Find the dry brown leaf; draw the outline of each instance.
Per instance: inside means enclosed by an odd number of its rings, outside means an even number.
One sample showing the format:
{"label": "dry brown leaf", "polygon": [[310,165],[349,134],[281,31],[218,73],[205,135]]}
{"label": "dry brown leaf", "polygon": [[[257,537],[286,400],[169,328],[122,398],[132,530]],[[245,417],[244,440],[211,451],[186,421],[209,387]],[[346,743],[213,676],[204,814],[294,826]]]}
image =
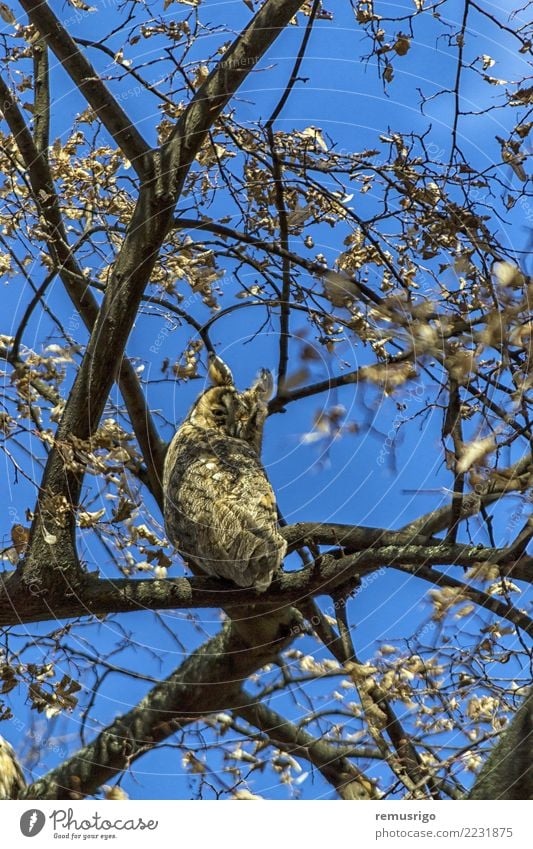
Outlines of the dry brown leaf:
{"label": "dry brown leaf", "polygon": [[491,435],[482,439],[473,441],[463,446],[460,457],[456,464],[456,470],[459,475],[469,470],[474,464],[479,462],[496,449],[496,439],[494,435]]}

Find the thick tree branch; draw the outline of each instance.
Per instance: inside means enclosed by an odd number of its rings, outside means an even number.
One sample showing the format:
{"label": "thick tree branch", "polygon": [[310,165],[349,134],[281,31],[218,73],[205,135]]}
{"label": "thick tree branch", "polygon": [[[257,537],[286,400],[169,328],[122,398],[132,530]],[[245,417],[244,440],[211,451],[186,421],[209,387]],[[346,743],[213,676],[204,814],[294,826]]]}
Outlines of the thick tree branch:
{"label": "thick tree branch", "polygon": [[36,149],[40,153],[46,152],[49,144],[50,107],[49,71],[48,52],[46,41],[42,38],[34,45],[33,52],[34,78],[34,137]]}
{"label": "thick tree branch", "polygon": [[531,755],[533,748],[533,690],[531,690],[498,743],[494,748],[480,773],[468,798],[472,799],[511,800],[533,800],[533,759]]}
{"label": "thick tree branch", "polygon": [[[449,400],[443,428],[443,440],[451,434],[455,453],[455,463],[456,467],[464,446],[461,415],[461,399],[459,383],[450,376],[449,381]],[[451,543],[456,541],[462,514],[462,509],[465,481],[465,473],[454,471],[454,482],[450,521],[448,528],[447,538]]]}
{"label": "thick tree branch", "polygon": [[[510,573],[514,578],[518,568],[528,574],[533,564],[533,558],[524,556],[517,562],[513,553],[506,549],[493,549],[440,542],[429,544],[409,544],[402,533],[397,533],[396,544],[391,541],[395,533],[369,529],[367,546],[362,543],[362,535],[368,529],[334,525],[317,526],[309,523],[309,534],[302,539],[313,540],[315,544],[338,544],[342,528],[345,542],[350,539],[363,550],[343,555],[339,550],[321,555],[315,563],[296,572],[283,572],[266,593],[240,589],[224,581],[201,576],[163,580],[145,579],[126,579],[104,580],[92,575],[82,576],[75,585],[61,588],[55,597],[43,596],[38,582],[29,583],[30,592],[19,584],[16,573],[3,573],[0,594],[0,625],[92,615],[184,608],[222,608],[229,612],[235,611],[241,619],[244,611],[251,609],[249,626],[254,627],[267,615],[284,610],[291,605],[305,605],[311,596],[329,594],[348,584],[355,587],[360,577],[383,567],[393,567],[434,584],[460,589],[462,598],[469,599],[532,634],[533,625],[526,615],[488,594],[433,569],[431,564],[471,566],[479,562],[498,563],[502,576]],[[303,526],[299,525],[281,529],[283,534],[294,542],[299,536],[292,530]],[[379,533],[384,535],[385,545],[374,542]],[[61,564],[67,572],[70,564],[68,559]]]}
{"label": "thick tree branch", "polygon": [[408,530],[394,531],[378,528],[356,526],[337,523],[325,523],[301,522],[283,528],[282,533],[288,544],[290,552],[310,539],[317,545],[331,545],[338,546],[349,552],[364,550],[374,546],[379,547],[390,545],[441,545],[442,541],[437,538],[433,538],[422,533],[415,533]]}
{"label": "thick tree branch", "polygon": [[88,745],[29,787],[23,798],[68,799],[94,794],[100,786],[113,776],[127,768],[140,756],[179,730],[213,712],[231,710],[234,701],[239,699],[242,683],[250,674],[275,658],[292,638],[281,633],[268,633],[260,629],[256,643],[245,643],[235,623],[228,623],[221,632],[197,650],[170,676],[152,689],[131,711],[115,720]]}

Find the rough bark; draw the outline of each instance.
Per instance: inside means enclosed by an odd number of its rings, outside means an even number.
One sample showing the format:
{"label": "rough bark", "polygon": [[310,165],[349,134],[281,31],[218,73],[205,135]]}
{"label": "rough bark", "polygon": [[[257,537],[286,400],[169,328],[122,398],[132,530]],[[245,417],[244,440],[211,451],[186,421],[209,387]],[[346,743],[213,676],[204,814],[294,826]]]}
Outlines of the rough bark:
{"label": "rough bark", "polygon": [[509,728],[505,731],[484,765],[468,798],[473,799],[512,800],[533,800],[533,690],[531,690],[514,717]]}
{"label": "rough bark", "polygon": [[[392,567],[436,585],[460,589],[464,597],[506,619],[531,634],[533,627],[529,617],[517,609],[432,567],[447,564],[470,566],[483,560],[500,564],[502,573],[520,577],[531,571],[532,558],[524,556],[518,561],[505,549],[493,549],[434,541],[433,545],[408,544],[404,533],[346,526],[308,523],[285,527],[281,532],[294,547],[307,541],[316,546],[343,540],[347,549],[320,556],[317,561],[299,571],[281,573],[265,594],[258,594],[253,590],[236,592],[233,584],[201,576],[160,580],[148,579],[101,579],[94,575],[80,575],[75,582],[64,581],[55,593],[44,594],[37,579],[21,586],[17,573],[3,573],[0,583],[0,625],[55,619],[64,619],[89,614],[96,615],[166,609],[219,607],[241,611],[250,607],[262,613],[283,604],[300,604],[311,596],[330,594],[340,587],[355,589],[362,576],[384,567]],[[61,568],[64,575],[72,574],[76,566],[72,553],[67,551],[65,558],[56,568]],[[49,562],[42,562],[41,569],[49,569]],[[375,544],[381,538],[386,545]]]}
{"label": "rough bark", "polygon": [[246,642],[235,623],[227,623],[221,632],[196,651],[170,676],[152,689],[131,711],[119,717],[90,743],[58,767],[27,788],[23,798],[70,799],[92,794],[114,775],[129,767],[142,754],[189,724],[212,712],[231,709],[234,700],[238,700],[242,683],[253,672],[276,657],[291,639],[289,627],[280,631],[276,624],[272,631],[264,621],[257,629],[254,643]]}

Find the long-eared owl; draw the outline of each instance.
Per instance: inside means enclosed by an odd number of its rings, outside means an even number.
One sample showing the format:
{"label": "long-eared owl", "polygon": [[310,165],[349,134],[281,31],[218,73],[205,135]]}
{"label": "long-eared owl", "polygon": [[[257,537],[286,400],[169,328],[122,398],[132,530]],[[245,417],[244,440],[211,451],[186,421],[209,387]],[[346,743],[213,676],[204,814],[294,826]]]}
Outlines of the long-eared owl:
{"label": "long-eared owl", "polygon": [[0,736],[0,800],[17,799],[20,792],[27,786],[19,763],[12,747],[4,738]]}
{"label": "long-eared owl", "polygon": [[275,496],[260,460],[263,427],[267,414],[267,402],[272,393],[273,381],[271,373],[262,369],[252,387],[240,393],[235,387],[231,371],[219,357],[210,356],[208,377],[213,385],[199,396],[171,442],[165,459],[163,480],[165,525],[169,539],[186,561],[199,567],[208,574],[230,580],[240,587],[254,587],[261,592],[267,589],[275,572],[280,568],[287,546],[278,529]]}

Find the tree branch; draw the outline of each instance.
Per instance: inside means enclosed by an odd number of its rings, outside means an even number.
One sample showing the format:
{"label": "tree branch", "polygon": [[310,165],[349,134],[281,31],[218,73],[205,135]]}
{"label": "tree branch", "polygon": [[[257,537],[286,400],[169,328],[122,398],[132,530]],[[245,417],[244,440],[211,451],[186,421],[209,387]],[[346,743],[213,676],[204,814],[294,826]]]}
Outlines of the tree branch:
{"label": "tree branch", "polygon": [[303,0],[267,0],[228,49],[187,106],[162,149],[162,178],[170,188],[171,193],[177,196],[180,192],[186,172],[196,154],[201,147],[209,131],[225,106],[266,52],[303,4]]}
{"label": "tree branch", "polygon": [[276,149],[273,127],[274,123],[284,107],[296,82],[319,6],[318,0],[314,0],[310,15],[305,30],[301,45],[288,82],[265,127],[271,154],[275,189],[275,200],[277,211],[281,246],[285,253],[282,262],[282,286],[280,310],[279,356],[277,379],[278,387],[278,394],[282,394],[287,372],[290,329],[291,266],[287,254],[289,243],[289,233],[287,212],[285,202],[283,180],[283,169],[280,157]]}
{"label": "tree branch", "polygon": [[[526,491],[533,483],[532,469],[533,455],[529,452],[511,466],[494,472],[492,478],[480,492],[471,492],[464,496],[461,507],[461,521],[479,513],[481,507],[499,500],[500,498],[513,491]],[[408,533],[433,535],[446,529],[451,522],[453,503],[425,514],[402,528],[403,532]]]}
{"label": "tree branch", "polygon": [[[75,248],[69,245],[58,198],[48,162],[46,146],[39,150],[33,140],[11,91],[0,77],[0,92],[4,105],[4,115],[27,169],[32,193],[36,207],[48,224],[47,244],[49,252],[67,293],[89,331],[94,327],[100,307],[87,286],[87,281],[74,255]],[[164,451],[162,442],[147,404],[134,368],[129,359],[123,358],[118,383],[142,454],[147,465],[149,489],[162,506],[162,493],[161,486]],[[37,303],[47,283],[54,277],[50,274],[36,293],[23,317],[13,348],[16,357],[21,331],[32,307]],[[45,137],[41,130],[41,143]],[[46,97],[41,93],[40,102]],[[40,57],[40,63],[45,61]]]}
{"label": "tree branch", "polygon": [[515,715],[510,725],[505,731],[482,768],[468,797],[469,799],[514,800],[531,800],[533,796],[533,761],[531,754],[533,743],[533,688]]}
{"label": "tree branch", "polygon": [[201,720],[204,715],[216,711],[231,710],[234,701],[238,701],[242,682],[256,670],[273,660],[292,638],[281,634],[272,634],[266,643],[260,630],[258,643],[245,643],[235,623],[228,623],[221,632],[198,649],[170,676],[152,689],[131,711],[119,717],[97,736],[95,740],[26,789],[23,798],[57,799],[71,799],[94,794],[101,785],[113,776],[127,768],[141,755],[189,724]]}
{"label": "tree branch", "polygon": [[119,147],[130,161],[140,177],[147,177],[149,161],[147,158],[150,148],[136,127],[102,81],[98,73],[80,50],[70,35],[53,12],[43,0],[18,0],[34,25],[102,122]]}
{"label": "tree branch", "polygon": [[[506,619],[529,633],[533,633],[533,624],[526,615],[482,591],[472,587],[431,568],[432,564],[449,564],[467,566],[489,561],[499,565],[503,576],[515,573],[517,566],[526,573],[531,570],[533,558],[524,556],[518,562],[508,549],[493,549],[440,542],[436,544],[407,544],[400,532],[395,544],[391,542],[394,532],[381,532],[387,541],[385,545],[373,544],[379,529],[369,529],[368,545],[364,546],[361,535],[366,529],[345,527],[345,541],[351,538],[362,550],[346,554],[336,551],[321,555],[316,562],[296,572],[283,572],[265,594],[239,588],[228,582],[202,576],[161,580],[147,579],[101,579],[93,575],[82,575],[75,585],[64,587],[54,596],[43,596],[39,583],[35,581],[21,588],[15,572],[3,573],[0,588],[0,625],[91,615],[185,608],[224,608],[229,614],[233,610],[242,621],[244,609],[252,609],[247,627],[258,627],[267,614],[286,611],[292,605],[305,605],[311,595],[328,594],[349,582],[354,587],[361,576],[383,567],[393,567],[439,586],[451,586],[462,590],[462,596]],[[321,545],[339,538],[339,526],[315,526],[310,523],[309,528],[314,528],[314,538],[310,534],[305,538]],[[281,529],[285,537],[293,540],[297,538],[292,529],[299,525]],[[62,565],[66,573],[73,565],[67,559]]]}
{"label": "tree branch", "polygon": [[36,149],[40,153],[46,152],[49,144],[50,108],[49,71],[48,52],[46,41],[41,38],[34,44],[33,51],[34,79],[34,137]]}
{"label": "tree branch", "polygon": [[[49,453],[31,532],[27,558],[18,577],[24,583],[41,584],[44,590],[62,591],[56,582],[50,582],[50,564],[63,572],[61,564],[70,562],[69,582],[82,580],[80,569],[74,570],[72,552],[75,548],[75,513],[81,490],[84,472],[64,467],[60,447],[73,439],[87,440],[98,424],[111,387],[119,369],[128,337],[134,322],[143,293],[170,225],[174,208],[187,172],[213,121],[302,3],[268,0],[250,24],[238,37],[187,107],[162,151],[155,151],[152,160],[154,178],[143,183],[119,253],[81,365],[76,377],[57,431],[55,448]],[[47,7],[36,0],[24,0],[32,10],[38,9],[45,16],[43,32],[46,37],[56,19]],[[82,85],[88,73],[76,48],[74,72]],[[57,505],[62,499],[73,507],[60,524],[57,520]],[[59,41],[53,36],[49,42],[63,52],[69,46],[60,32]],[[104,97],[99,88],[95,97]]]}
{"label": "tree branch", "polygon": [[292,723],[265,705],[253,700],[252,696],[242,695],[242,702],[233,705],[232,712],[263,732],[274,743],[292,755],[303,758],[316,767],[337,792],[342,799],[346,800],[379,798],[373,783],[353,764],[348,759],[350,750],[345,747],[337,747],[315,737]]}
{"label": "tree branch", "polygon": [[[438,586],[455,588],[461,591],[459,599],[461,601],[469,599],[481,607],[489,610],[496,615],[505,619],[533,637],[533,620],[519,609],[512,607],[505,601],[501,601],[486,592],[470,586],[450,576],[436,571],[429,566],[422,564],[414,567],[403,564],[393,564],[396,569],[423,579]],[[528,558],[527,567],[530,573],[533,562],[533,558]]]}

